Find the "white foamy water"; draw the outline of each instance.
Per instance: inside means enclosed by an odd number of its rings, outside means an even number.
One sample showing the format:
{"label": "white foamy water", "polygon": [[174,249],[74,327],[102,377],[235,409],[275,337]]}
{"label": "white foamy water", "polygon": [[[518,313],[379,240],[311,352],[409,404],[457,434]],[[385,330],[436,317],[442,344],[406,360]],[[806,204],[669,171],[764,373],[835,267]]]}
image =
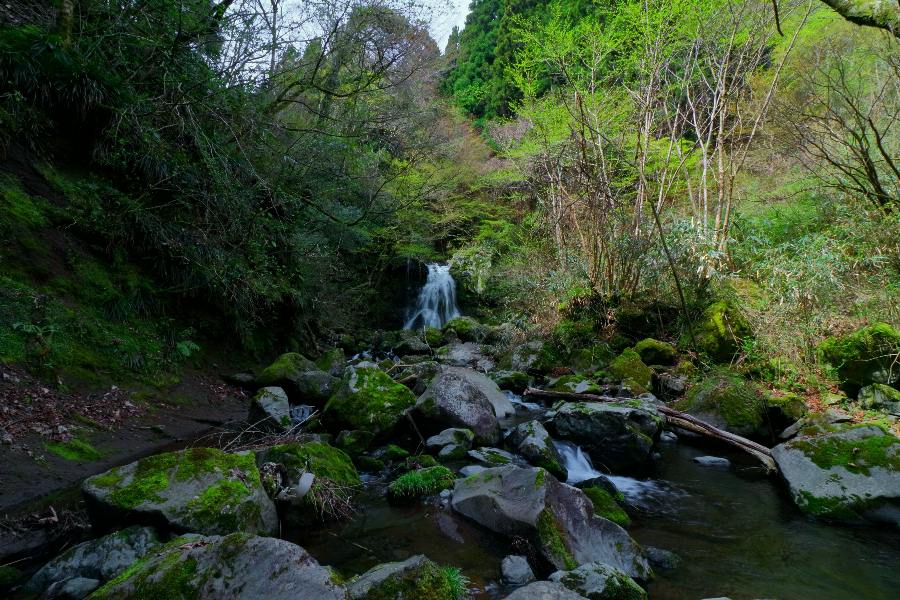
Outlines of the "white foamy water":
{"label": "white foamy water", "polygon": [[420,292],[415,305],[408,312],[404,329],[410,329],[424,327],[431,327],[440,328],[449,321],[461,314],[456,303],[456,284],[450,273],[450,266],[433,263],[427,265],[428,271],[426,281]]}
{"label": "white foamy water", "polygon": [[595,469],[589,457],[580,446],[567,441],[553,441],[561,456],[568,473],[567,484],[574,485],[598,477],[605,477],[614,484],[630,504],[640,506],[655,505],[664,498],[670,499],[685,493],[665,482],[654,480],[639,480],[631,477],[610,475],[601,472]]}

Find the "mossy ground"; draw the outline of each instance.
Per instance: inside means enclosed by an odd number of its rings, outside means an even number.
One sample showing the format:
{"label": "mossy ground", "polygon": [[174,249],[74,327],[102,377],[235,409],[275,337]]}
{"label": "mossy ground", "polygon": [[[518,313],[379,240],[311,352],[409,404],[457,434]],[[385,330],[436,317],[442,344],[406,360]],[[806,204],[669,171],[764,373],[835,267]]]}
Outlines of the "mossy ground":
{"label": "mossy ground", "polygon": [[[743,340],[751,335],[749,324],[740,312],[726,300],[720,300],[710,305],[704,312],[702,319],[694,325],[694,340],[696,347],[717,362],[729,362],[740,349]],[[690,343],[689,337],[684,337],[682,343]]]}
{"label": "mossy ground", "polygon": [[288,444],[272,446],[260,454],[259,461],[264,462],[271,462],[283,464],[290,472],[301,471],[308,471],[319,477],[324,477],[339,484],[349,486],[355,486],[360,484],[360,478],[349,456],[342,450],[320,442],[309,442],[302,444]]}
{"label": "mossy ground", "polygon": [[74,438],[70,440],[61,442],[49,441],[44,443],[44,449],[49,452],[67,460],[84,462],[100,460],[103,455],[88,442],[78,438]]}
{"label": "mossy ground", "polygon": [[398,499],[412,499],[435,494],[444,489],[452,488],[454,483],[454,474],[444,466],[434,466],[407,472],[396,479],[388,486],[388,493],[391,498]]}

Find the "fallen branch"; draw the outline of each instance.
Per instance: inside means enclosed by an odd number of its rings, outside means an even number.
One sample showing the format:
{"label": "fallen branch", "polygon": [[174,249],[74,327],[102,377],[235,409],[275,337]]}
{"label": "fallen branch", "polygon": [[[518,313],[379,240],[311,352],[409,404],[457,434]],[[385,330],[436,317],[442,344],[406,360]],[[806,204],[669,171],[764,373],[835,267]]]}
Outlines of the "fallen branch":
{"label": "fallen branch", "polygon": [[[762,463],[770,473],[777,472],[777,467],[770,451],[767,447],[732,433],[720,429],[691,415],[673,409],[666,406],[658,405],[657,410],[665,417],[668,424],[708,437],[721,441],[749,453]],[[551,391],[528,388],[523,395],[537,398],[560,399],[574,401],[612,402],[621,402],[621,399],[598,395]]]}

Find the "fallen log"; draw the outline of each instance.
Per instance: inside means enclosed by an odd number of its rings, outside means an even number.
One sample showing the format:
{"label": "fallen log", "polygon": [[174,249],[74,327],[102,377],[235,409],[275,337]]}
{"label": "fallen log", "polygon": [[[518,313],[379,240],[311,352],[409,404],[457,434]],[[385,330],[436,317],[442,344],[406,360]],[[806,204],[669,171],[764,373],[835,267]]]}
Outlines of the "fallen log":
{"label": "fallen log", "polygon": [[[761,462],[771,474],[777,471],[777,467],[769,448],[745,438],[718,428],[689,414],[678,411],[663,405],[657,405],[657,410],[666,418],[667,424],[723,442],[746,452]],[[621,402],[622,399],[599,395],[549,391],[529,388],[524,392],[525,396],[538,398],[559,399],[574,401],[612,402]]]}

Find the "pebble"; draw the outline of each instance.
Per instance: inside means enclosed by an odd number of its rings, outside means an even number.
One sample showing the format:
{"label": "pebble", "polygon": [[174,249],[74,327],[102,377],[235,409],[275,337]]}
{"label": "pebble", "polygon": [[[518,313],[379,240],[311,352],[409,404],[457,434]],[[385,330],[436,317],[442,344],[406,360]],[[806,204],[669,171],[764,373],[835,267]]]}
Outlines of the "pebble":
{"label": "pebble", "polygon": [[707,456],[699,456],[693,458],[693,461],[701,466],[712,467],[728,468],[731,464],[729,460],[723,457]]}

